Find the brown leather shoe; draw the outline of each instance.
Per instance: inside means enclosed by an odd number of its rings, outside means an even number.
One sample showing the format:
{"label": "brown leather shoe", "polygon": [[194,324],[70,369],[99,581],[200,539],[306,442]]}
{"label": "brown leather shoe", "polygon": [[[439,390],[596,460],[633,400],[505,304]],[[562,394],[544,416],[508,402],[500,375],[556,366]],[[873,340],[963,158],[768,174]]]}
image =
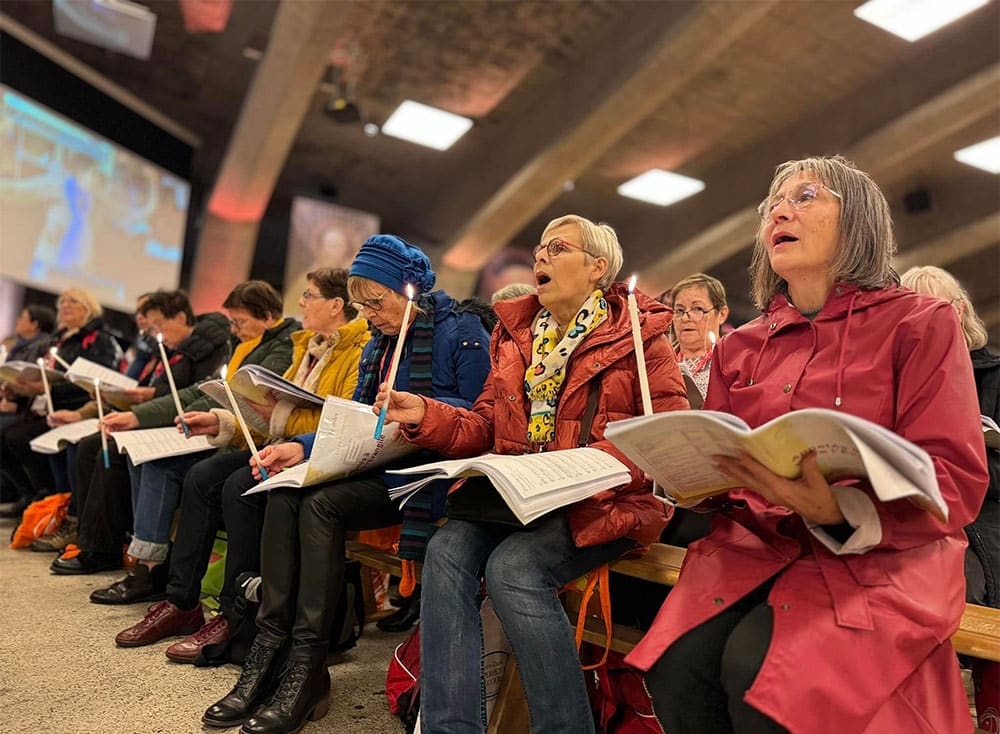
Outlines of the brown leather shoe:
{"label": "brown leather shoe", "polygon": [[227,619],[222,613],[213,617],[196,632],[179,642],[175,643],[166,649],[165,654],[169,659],[175,662],[193,664],[197,656],[203,647],[212,644],[221,644],[227,642],[230,637],[230,631]]}
{"label": "brown leather shoe", "polygon": [[184,611],[168,601],[164,600],[153,605],[149,608],[143,620],[135,625],[120,632],[115,638],[116,645],[123,647],[135,647],[149,645],[166,637],[191,634],[201,628],[205,622],[203,610],[200,604],[190,611]]}

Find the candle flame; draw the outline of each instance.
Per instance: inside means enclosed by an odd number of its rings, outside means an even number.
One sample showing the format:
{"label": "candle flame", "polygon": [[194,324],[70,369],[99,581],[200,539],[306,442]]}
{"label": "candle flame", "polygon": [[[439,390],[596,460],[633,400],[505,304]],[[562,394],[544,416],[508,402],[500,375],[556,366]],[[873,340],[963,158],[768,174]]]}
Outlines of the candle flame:
{"label": "candle flame", "polygon": [[415,293],[412,284],[407,283],[405,287],[406,294],[408,299],[412,301],[414,299]]}
{"label": "candle flame", "polygon": [[628,283],[628,291],[631,295],[634,291],[637,280],[637,275],[633,274]]}
{"label": "candle flame", "polygon": [[227,365],[222,365],[221,369],[220,370],[220,376],[222,380],[225,380],[227,375]]}
{"label": "candle flame", "polygon": [[158,332],[156,337],[158,342],[162,344],[163,342],[163,336],[162,332]]}
{"label": "candle flame", "polygon": [[40,357],[36,360],[36,364],[40,367],[44,369],[44,358]]}
{"label": "candle flame", "polygon": [[95,378],[94,380],[94,384],[95,390],[99,389],[100,384],[100,380],[99,378]]}
{"label": "candle flame", "polygon": [[57,347],[54,346],[50,348],[49,353],[51,356],[55,357],[57,354]]}
{"label": "candle flame", "polygon": [[712,346],[714,347],[717,341],[717,337],[713,330],[707,330],[707,336]]}

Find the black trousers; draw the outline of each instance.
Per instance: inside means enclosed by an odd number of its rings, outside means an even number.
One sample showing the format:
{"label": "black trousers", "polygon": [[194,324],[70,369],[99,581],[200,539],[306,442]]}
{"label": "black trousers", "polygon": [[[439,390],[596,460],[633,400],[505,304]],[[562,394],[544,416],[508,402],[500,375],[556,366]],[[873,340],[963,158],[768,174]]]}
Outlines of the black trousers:
{"label": "black trousers", "polygon": [[81,550],[104,554],[121,553],[132,526],[131,484],[125,456],[112,448],[109,452],[109,468],[104,467],[100,436],[96,434],[82,439],[77,446],[77,483],[76,502],[80,525],[78,543]]}
{"label": "black trousers", "polygon": [[198,462],[189,471],[184,479],[177,530],[171,554],[167,599],[181,609],[192,609],[199,603],[202,578],[205,574],[218,528],[224,525],[228,537],[223,588],[220,593],[220,604],[224,613],[232,613],[236,578],[243,572],[258,572],[260,567],[260,545],[267,495],[263,493],[243,497],[242,493],[256,484],[248,464],[251,455],[248,451],[217,454]]}
{"label": "black trousers", "polygon": [[31,498],[44,496],[54,491],[54,481],[49,465],[48,456],[31,451],[30,441],[49,430],[45,417],[26,414],[23,418],[4,429],[0,460],[5,472],[14,484],[19,496]]}
{"label": "black trousers", "polygon": [[312,660],[325,659],[330,639],[330,627],[344,584],[346,534],[348,530],[363,530],[390,526],[401,522],[401,513],[394,502],[389,499],[381,470],[314,488],[273,491],[268,499],[261,547],[262,597],[257,620],[258,638],[268,646],[277,647],[291,640],[290,658]]}
{"label": "black trousers", "polygon": [[666,734],[787,734],[785,729],[743,701],[743,696],[752,684],[764,661],[773,630],[773,614],[766,598],[772,583],[767,583],[723,612],[682,636],[669,648],[645,676],[646,685],[652,699],[655,713]]}

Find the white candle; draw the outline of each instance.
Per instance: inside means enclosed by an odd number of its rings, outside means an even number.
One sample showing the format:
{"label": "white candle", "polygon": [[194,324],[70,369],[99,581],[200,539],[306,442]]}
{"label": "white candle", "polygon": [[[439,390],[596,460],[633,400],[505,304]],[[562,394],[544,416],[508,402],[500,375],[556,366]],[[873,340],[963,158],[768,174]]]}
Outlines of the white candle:
{"label": "white candle", "polygon": [[37,364],[41,372],[41,377],[43,384],[46,402],[49,415],[55,413],[54,409],[49,385],[46,372],[45,362],[44,358],[40,357],[37,360]]}
{"label": "white candle", "polygon": [[51,357],[64,367],[67,371],[70,369],[70,365],[63,359],[59,356],[57,347],[52,346],[49,351]]}
{"label": "white candle", "polygon": [[630,317],[634,348],[638,369],[638,374],[644,415],[652,415],[653,412],[645,360],[643,343],[641,335],[638,310],[634,292],[637,276],[633,275],[629,282],[627,299]]}
{"label": "white candle", "polygon": [[104,415],[103,403],[100,392],[100,379],[94,379],[95,395],[97,406],[99,422],[99,427],[105,468],[109,468],[109,463],[107,435],[103,425]]}
{"label": "white candle", "polygon": [[183,409],[175,383],[172,372],[163,341],[162,332],[157,334],[157,340],[162,363],[166,374],[177,414],[180,419],[183,430],[186,436],[190,435],[189,430],[183,419]]}
{"label": "white candle", "polygon": [[245,439],[248,444],[254,460],[263,479],[268,479],[268,474],[264,468],[250,431],[244,420],[233,393],[230,388],[226,379],[227,373],[227,367],[223,366],[220,373],[224,389],[237,422],[241,428]]}
{"label": "white candle", "polygon": [[[398,367],[403,350],[410,322],[410,317],[413,304],[414,290],[412,285],[406,284],[405,288],[407,299],[400,328],[386,381],[387,388],[390,392],[394,387]],[[387,416],[388,403],[387,399],[380,412],[374,433],[375,440],[381,438],[385,421]]]}

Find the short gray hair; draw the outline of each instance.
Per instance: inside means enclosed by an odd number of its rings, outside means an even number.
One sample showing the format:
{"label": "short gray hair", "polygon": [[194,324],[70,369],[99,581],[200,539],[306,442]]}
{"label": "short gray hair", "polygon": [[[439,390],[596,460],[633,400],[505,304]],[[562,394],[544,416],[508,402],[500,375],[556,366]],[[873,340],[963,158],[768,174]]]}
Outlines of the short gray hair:
{"label": "short gray hair", "polygon": [[971,351],[984,347],[988,340],[988,334],[982,321],[976,313],[968,293],[951,273],[941,268],[933,266],[912,267],[902,275],[901,281],[903,286],[918,293],[939,298],[953,304],[958,303],[964,305],[959,315],[963,334],[967,347]]}
{"label": "short gray hair", "polygon": [[[807,172],[813,174],[817,181],[840,194],[839,244],[830,267],[835,280],[856,285],[865,289],[879,288],[898,281],[898,276],[892,268],[892,259],[897,249],[889,206],[881,190],[870,176],[844,157],[838,155],[827,157],[820,156],[785,162],[777,167],[769,189],[769,197],[775,195],[787,180],[797,174]],[[750,272],[752,296],[757,307],[765,309],[775,294],[786,291],[787,283],[771,267],[763,234],[766,222],[762,221],[757,229]]]}
{"label": "short gray hair", "polygon": [[575,224],[580,228],[582,242],[578,243],[590,255],[596,257],[603,257],[609,264],[604,276],[597,282],[596,287],[604,290],[617,278],[623,263],[623,256],[622,249],[614,229],[606,223],[595,223],[590,220],[578,215],[571,214],[559,217],[549,222],[542,234],[542,241],[546,239],[545,235],[551,230],[566,224]]}

